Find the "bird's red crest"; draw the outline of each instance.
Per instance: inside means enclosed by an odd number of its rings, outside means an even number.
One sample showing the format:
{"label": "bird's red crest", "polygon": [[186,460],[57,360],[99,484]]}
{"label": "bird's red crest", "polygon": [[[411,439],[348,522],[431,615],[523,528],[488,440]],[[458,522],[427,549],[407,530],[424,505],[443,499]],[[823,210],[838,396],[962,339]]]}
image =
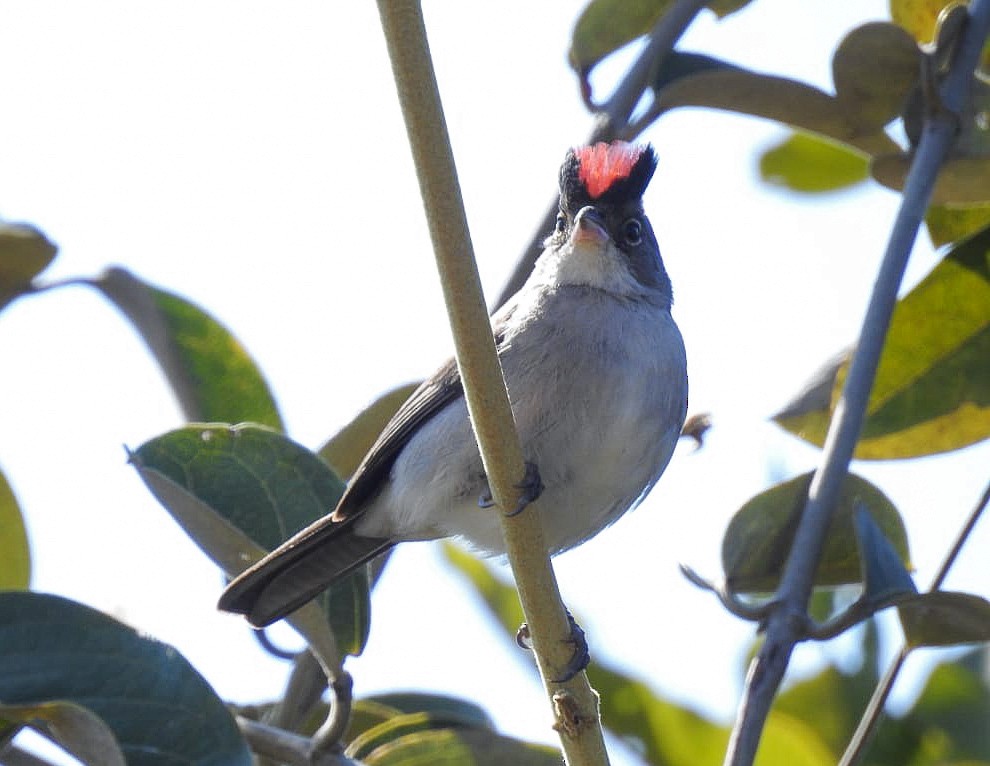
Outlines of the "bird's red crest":
{"label": "bird's red crest", "polygon": [[620,141],[609,143],[601,142],[593,145],[579,147],[574,150],[579,164],[579,179],[584,185],[590,197],[596,199],[606,192],[616,181],[627,178],[643,152],[645,147]]}

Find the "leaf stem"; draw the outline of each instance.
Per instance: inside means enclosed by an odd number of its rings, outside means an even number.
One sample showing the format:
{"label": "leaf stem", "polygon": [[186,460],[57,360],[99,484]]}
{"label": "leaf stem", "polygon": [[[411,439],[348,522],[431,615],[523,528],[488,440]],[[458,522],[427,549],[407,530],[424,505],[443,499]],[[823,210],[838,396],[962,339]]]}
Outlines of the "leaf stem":
{"label": "leaf stem", "polygon": [[[700,11],[705,7],[707,0],[677,0],[655,24],[649,35],[647,45],[604,106],[603,114],[604,122],[598,129],[614,138],[629,124],[633,112],[646,90],[650,87],[656,73],[677,42]],[[599,137],[594,140],[606,140]]]}
{"label": "leaf stem", "polygon": [[878,362],[904,270],[941,166],[955,138],[959,115],[968,99],[972,78],[990,23],[990,1],[974,0],[969,9],[969,21],[961,44],[940,92],[942,104],[931,110],[923,126],[922,134],[905,185],[902,200],[866,313],[856,351],[823,448],[822,461],[809,488],[809,494],[778,593],[779,608],[768,619],[766,640],[751,664],[725,760],[726,766],[747,766],[753,762],[769,710],[805,621],[815,568],[820,557],[825,534],[861,428]]}
{"label": "leaf stem", "polygon": [[[524,474],[523,458],[499,364],[469,234],[454,163],[428,46],[420,4],[415,0],[378,0],[379,9],[441,279],[467,403],[492,494],[498,508],[515,508],[522,497],[518,485]],[[606,764],[608,760],[598,715],[597,698],[582,672],[564,684],[553,683],[571,658],[570,626],[548,558],[535,503],[524,512],[511,516],[500,512],[507,551],[534,646],[538,666],[551,701],[566,693],[569,714],[576,712],[581,725],[569,729],[558,719],[562,745],[567,764]]]}
{"label": "leaf stem", "polygon": [[261,756],[292,766],[360,766],[357,762],[338,753],[324,753],[314,757],[311,753],[311,742],[310,738],[258,722],[238,715],[236,722],[252,751]]}
{"label": "leaf stem", "polygon": [[[838,766],[853,766],[860,761],[872,739],[877,727],[882,719],[884,709],[897,677],[912,649],[905,643],[901,648],[877,685],[840,762]],[[957,537],[933,580],[930,591],[935,591],[941,588],[948,573],[990,501],[990,484],[988,484],[983,493]]]}

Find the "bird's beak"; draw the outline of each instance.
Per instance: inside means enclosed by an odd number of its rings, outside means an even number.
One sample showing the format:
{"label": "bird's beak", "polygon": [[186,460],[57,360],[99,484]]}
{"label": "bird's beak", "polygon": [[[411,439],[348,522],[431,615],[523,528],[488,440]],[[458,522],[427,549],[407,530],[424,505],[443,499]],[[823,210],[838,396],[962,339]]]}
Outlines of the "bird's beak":
{"label": "bird's beak", "polygon": [[609,237],[603,216],[592,206],[585,206],[578,213],[575,219],[575,225],[571,237],[574,244],[601,246],[608,241]]}

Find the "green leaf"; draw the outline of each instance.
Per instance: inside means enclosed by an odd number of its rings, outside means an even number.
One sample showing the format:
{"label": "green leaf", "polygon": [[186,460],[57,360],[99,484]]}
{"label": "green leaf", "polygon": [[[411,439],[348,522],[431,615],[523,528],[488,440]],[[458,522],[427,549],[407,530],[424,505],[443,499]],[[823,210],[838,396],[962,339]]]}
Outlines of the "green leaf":
{"label": "green leaf", "polygon": [[267,551],[273,549],[297,532],[333,509],[344,491],[344,485],[327,465],[309,450],[275,431],[256,425],[192,424],[149,440],[134,451],[131,457],[142,478],[152,473],[164,476],[215,511],[219,516],[247,534],[253,542]]}
{"label": "green leaf", "polygon": [[920,696],[907,717],[915,729],[923,731],[929,757],[926,763],[961,763],[969,759],[990,760],[990,728],[986,725],[990,717],[990,689],[986,680],[966,667],[964,658],[959,661],[940,665],[933,671]]}
{"label": "green leaf", "polygon": [[0,309],[4,306],[19,292],[30,286],[32,280],[51,263],[57,252],[57,246],[53,243],[38,229],[28,224],[14,223],[0,223]]}
{"label": "green leaf", "polygon": [[791,79],[739,69],[702,72],[680,79],[666,86],[659,96],[663,111],[689,106],[719,109],[761,117],[790,125],[804,131],[819,134],[848,145],[870,155],[898,152],[901,148],[880,129],[862,130],[855,117],[846,113],[837,98],[819,89]]}
{"label": "green leaf", "polygon": [[857,184],[869,177],[868,161],[866,157],[839,144],[804,133],[795,133],[764,152],[760,159],[760,173],[763,181],[798,192],[815,193],[838,190]]}
{"label": "green leaf", "polygon": [[[722,558],[727,584],[734,592],[761,593],[775,590],[791,547],[799,518],[804,506],[812,474],[807,473],[793,479],[778,484],[752,498],[733,516],[723,537]],[[844,480],[837,507],[832,518],[823,555],[815,574],[814,583],[818,586],[831,586],[861,582],[861,573],[853,517],[854,506],[861,501],[886,538],[890,540],[905,566],[910,566],[906,533],[900,516],[890,500],[875,486],[854,474],[848,474]]]}
{"label": "green leaf", "polygon": [[[587,669],[589,680],[601,697],[603,724],[612,732],[632,743],[650,764],[690,764],[696,766],[720,763],[728,737],[728,730],[707,720],[698,714],[660,698],[643,682],[632,679],[595,660]],[[497,578],[486,564],[452,544],[444,543],[443,550],[448,562],[473,585],[486,606],[502,627],[504,635],[514,643],[516,630],[524,618],[515,589]]]}
{"label": "green leaf", "polygon": [[772,712],[768,718],[766,727],[760,740],[760,746],[754,766],[834,766],[837,756],[822,741],[809,723],[779,712]]}
{"label": "green leaf", "polygon": [[860,26],[848,33],[833,54],[832,68],[837,100],[844,113],[865,133],[881,129],[902,113],[908,98],[918,82],[921,65],[922,54],[917,44],[907,32],[892,23],[872,22]]}
{"label": "green leaf", "polygon": [[872,605],[878,608],[903,600],[905,596],[917,595],[917,589],[907,570],[901,560],[900,554],[886,537],[861,501],[855,501],[854,506],[854,525],[857,545],[862,569],[863,595]]}
{"label": "green leaf", "polygon": [[6,705],[37,704],[52,701],[70,702],[88,708],[108,725],[129,764],[145,766],[237,766],[250,766],[251,756],[230,713],[208,684],[174,648],[147,637],[95,610],[56,596],[23,592],[0,592],[0,697]]}
{"label": "green leaf", "polygon": [[929,646],[949,646],[968,643],[990,642],[990,602],[976,595],[944,591],[932,591],[898,603],[898,610],[906,641],[910,647]]}
{"label": "green leaf", "polygon": [[526,620],[515,588],[500,581],[486,564],[460,547],[450,542],[443,542],[442,547],[444,557],[463,576],[467,578],[499,623],[514,637],[519,627]]}
{"label": "green leaf", "polygon": [[354,739],[346,749],[345,755],[356,760],[363,760],[377,749],[389,743],[417,732],[441,729],[479,729],[494,732],[494,728],[485,715],[484,725],[480,727],[475,726],[477,718],[473,710],[467,717],[450,704],[436,711],[402,713],[366,731]]}
{"label": "green leaf", "polygon": [[415,732],[383,744],[362,758],[362,763],[372,766],[502,766],[509,764],[520,766],[560,766],[561,756],[559,750],[547,746],[526,743],[487,731],[471,729],[463,730],[442,729]]}
{"label": "green leaf", "polygon": [[363,698],[364,702],[382,705],[406,714],[417,713],[428,713],[436,719],[441,719],[462,726],[495,730],[494,723],[486,711],[474,703],[460,698],[444,695],[413,692],[393,692],[374,695]]}
{"label": "green leaf", "polygon": [[851,675],[844,674],[834,667],[828,667],[812,678],[804,679],[785,689],[778,697],[775,703],[775,709],[807,723],[814,728],[819,737],[835,752],[841,752],[845,747],[855,727],[860,710],[872,690],[875,680],[862,673]]}
{"label": "green leaf", "polygon": [[746,71],[742,68],[718,58],[704,54],[675,50],[669,53],[656,73],[651,86],[654,91],[658,93],[671,83],[682,78],[694,75],[702,72],[723,70],[734,71]]}
{"label": "green leaf", "polygon": [[956,242],[990,225],[990,204],[969,206],[936,205],[929,208],[926,214],[925,221],[932,244],[937,247]]}
{"label": "green leaf", "polygon": [[344,479],[351,477],[394,414],[416,389],[419,384],[414,383],[395,388],[384,394],[363,410],[339,432],[320,448],[318,453],[333,469],[338,476]]}
{"label": "green leaf", "polygon": [[[254,425],[195,424],[165,434],[142,445],[130,457],[149,489],[204,552],[232,577],[300,530],[334,509],[345,486],[317,455],[276,432]],[[331,588],[319,602],[333,631],[338,651],[358,655],[365,645],[370,625],[367,570],[360,570]],[[311,644],[322,644],[317,624],[301,609],[289,621],[302,631]]]}
{"label": "green leaf", "polygon": [[734,67],[702,72],[680,79],[666,87],[658,96],[664,111],[680,106],[693,106],[723,109],[770,119],[841,142],[868,155],[886,155],[901,152],[900,146],[885,134],[882,128],[900,113],[918,78],[920,53],[910,36],[893,24],[869,23],[851,31],[835,51],[832,64],[836,90],[835,96],[798,81]]}
{"label": "green leaf", "polygon": [[0,705],[0,720],[30,727],[57,745],[87,766],[128,766],[111,730],[99,717],[82,706],[67,702],[50,702],[25,705]]}
{"label": "green leaf", "polygon": [[[584,76],[602,60],[620,48],[636,39],[649,33],[661,17],[672,4],[672,0],[591,0],[579,16],[572,34],[571,45],[568,56],[572,69]],[[707,4],[720,18],[746,6],[750,0],[713,0]]]}
{"label": "green leaf", "polygon": [[248,352],[228,330],[198,306],[174,294],[150,285],[121,268],[111,268],[90,284],[98,289],[124,313],[141,335],[165,374],[188,420],[233,423],[247,421],[285,430],[269,387]]}
{"label": "green leaf", "polygon": [[[949,158],[941,167],[931,194],[931,205],[973,206],[990,203],[990,156],[959,156]],[[898,191],[903,189],[912,161],[912,155],[903,153],[893,153],[873,158],[870,168],[871,176],[885,187]]]}
{"label": "green leaf", "polygon": [[636,751],[642,753],[645,761],[656,766],[716,766],[721,762],[728,739],[728,728],[714,723],[695,712],[663,698],[642,681],[632,678],[598,662],[592,662],[587,669],[589,681],[601,698],[601,711],[603,724],[607,729],[632,745]]}
{"label": "green leaf", "polygon": [[[359,735],[397,716],[404,712],[371,699],[362,698],[354,701],[347,730],[341,740],[344,744],[349,744]],[[329,709],[325,704],[321,703],[314,708],[314,714],[311,719],[300,731],[312,735],[325,722]]]}
{"label": "green leaf", "polygon": [[[949,451],[973,444],[990,436],[990,227],[953,249],[923,281],[897,303],[867,409],[867,415],[855,456],[861,459],[909,458]],[[827,426],[847,369],[848,354],[822,369],[803,393],[772,418],[785,429],[821,447]]]}
{"label": "green leaf", "polygon": [[29,587],[31,572],[30,547],[19,505],[4,475],[0,471],[0,590],[17,589],[25,589]]}

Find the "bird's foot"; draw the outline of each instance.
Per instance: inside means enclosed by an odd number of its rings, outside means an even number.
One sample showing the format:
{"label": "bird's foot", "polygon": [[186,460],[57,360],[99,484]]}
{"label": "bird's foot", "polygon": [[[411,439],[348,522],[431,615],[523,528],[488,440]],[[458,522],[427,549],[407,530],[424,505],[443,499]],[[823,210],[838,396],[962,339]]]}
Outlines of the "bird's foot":
{"label": "bird's foot", "polygon": [[[565,683],[587,667],[590,662],[590,655],[585,633],[568,610],[567,615],[570,627],[570,636],[564,641],[574,646],[574,651],[571,658],[564,668],[561,676],[550,679],[555,683]],[[533,648],[528,625],[524,622],[517,631],[516,638],[517,645],[524,649],[532,651]]]}
{"label": "bird's foot", "polygon": [[522,493],[516,506],[507,516],[515,516],[522,512],[530,503],[534,501],[542,494],[544,487],[538,468],[535,463],[526,460],[525,465],[525,473],[521,482],[515,486],[522,491]]}
{"label": "bird's foot", "polygon": [[[514,516],[520,513],[543,493],[544,486],[537,467],[533,462],[525,461],[525,474],[522,480],[516,487],[523,491],[515,508],[506,515]],[[478,504],[480,508],[489,508],[495,504],[490,489],[486,489],[479,497]]]}

